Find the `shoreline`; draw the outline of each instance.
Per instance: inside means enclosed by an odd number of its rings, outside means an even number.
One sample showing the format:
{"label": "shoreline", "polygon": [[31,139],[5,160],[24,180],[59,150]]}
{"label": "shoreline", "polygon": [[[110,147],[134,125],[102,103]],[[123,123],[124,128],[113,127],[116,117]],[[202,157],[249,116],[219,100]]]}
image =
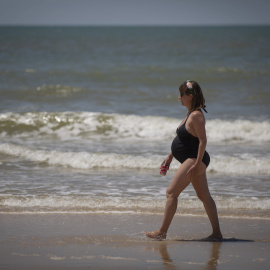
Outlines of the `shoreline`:
{"label": "shoreline", "polygon": [[1,231],[0,235],[1,243],[0,268],[5,269],[30,268],[51,269],[62,269],[66,267],[72,269],[162,269],[168,267],[176,269],[203,269],[228,269],[266,269],[270,267],[269,257],[270,245],[270,220],[255,219],[220,218],[221,227],[225,242],[206,242],[196,241],[211,234],[211,227],[207,217],[176,215],[170,228],[167,240],[159,241],[147,239],[143,234],[144,230],[149,231],[157,228],[162,219],[162,215],[114,214],[79,214],[0,214]]}
{"label": "shoreline", "polygon": [[[90,211],[78,211],[73,211],[24,211],[20,212],[12,211],[6,211],[0,212],[0,216],[3,215],[19,215],[17,216],[24,215],[128,215],[149,216],[163,216],[163,212],[132,211],[132,210],[123,211],[117,210],[108,211],[104,210]],[[270,220],[270,216],[265,216],[265,211],[261,211],[261,215],[251,216],[253,215],[239,215],[239,212],[235,213],[233,211],[229,211],[233,214],[227,214],[227,211],[218,210],[218,215],[220,219],[237,219],[242,220],[240,219],[247,220]],[[193,213],[189,213],[192,211],[186,211],[186,212],[181,209],[182,213],[176,213],[174,217],[189,217],[207,218],[207,214],[203,208],[202,211],[197,211]]]}

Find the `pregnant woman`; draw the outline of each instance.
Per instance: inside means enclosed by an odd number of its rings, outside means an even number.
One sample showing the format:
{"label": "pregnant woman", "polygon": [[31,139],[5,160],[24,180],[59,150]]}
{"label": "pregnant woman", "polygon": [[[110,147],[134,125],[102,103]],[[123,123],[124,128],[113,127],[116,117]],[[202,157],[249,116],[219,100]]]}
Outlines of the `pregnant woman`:
{"label": "pregnant woman", "polygon": [[179,98],[183,106],[185,106],[188,110],[186,116],[176,131],[177,135],[172,143],[171,152],[165,159],[162,164],[169,168],[173,158],[176,158],[181,164],[166,191],[167,200],[164,213],[163,221],[160,228],[158,230],[150,232],[144,232],[147,237],[161,240],[166,238],[167,232],[177,209],[178,198],[182,191],[183,191],[191,182],[199,199],[202,201],[212,226],[213,233],[205,239],[208,240],[217,240],[221,241],[223,238],[220,229],[216,205],[210,194],[206,176],[206,170],[210,162],[210,157],[206,150],[206,145],[207,141],[205,127],[205,119],[201,109],[205,110],[205,100],[201,88],[197,82],[193,81],[186,81],[180,85],[179,90],[180,93]]}

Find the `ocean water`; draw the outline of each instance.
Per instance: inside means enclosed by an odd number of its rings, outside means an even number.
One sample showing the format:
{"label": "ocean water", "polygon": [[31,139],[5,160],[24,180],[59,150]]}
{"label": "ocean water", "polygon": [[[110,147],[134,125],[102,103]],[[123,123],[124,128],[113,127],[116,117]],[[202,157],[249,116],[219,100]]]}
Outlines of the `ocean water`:
{"label": "ocean water", "polygon": [[[209,186],[221,216],[270,218],[270,58],[270,27],[0,27],[0,191],[0,213],[109,213],[120,212],[150,214],[163,213],[166,197],[166,188],[180,164],[174,160],[166,177],[159,176],[159,166],[169,152],[176,128],[185,116],[186,110],[177,99],[179,85],[186,80],[196,80],[203,88],[208,112],[205,116],[208,141],[207,149],[211,157],[211,163],[207,171]],[[178,214],[202,215],[205,211],[191,186],[180,195]]]}

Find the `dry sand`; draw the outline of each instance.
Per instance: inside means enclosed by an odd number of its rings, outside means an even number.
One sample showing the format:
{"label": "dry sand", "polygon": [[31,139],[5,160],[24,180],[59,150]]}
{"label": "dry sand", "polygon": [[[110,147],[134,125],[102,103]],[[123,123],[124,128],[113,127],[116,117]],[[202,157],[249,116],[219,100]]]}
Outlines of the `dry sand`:
{"label": "dry sand", "polygon": [[157,229],[163,216],[157,215],[119,214],[0,214],[0,238],[1,244],[0,251],[0,269],[144,269],[219,269],[270,269],[269,255],[270,251],[270,219],[253,219],[221,218],[221,226],[225,242],[211,242],[189,241],[195,239],[200,239],[212,233],[207,217],[175,216],[169,232],[168,239],[164,241],[147,240],[142,231]]}

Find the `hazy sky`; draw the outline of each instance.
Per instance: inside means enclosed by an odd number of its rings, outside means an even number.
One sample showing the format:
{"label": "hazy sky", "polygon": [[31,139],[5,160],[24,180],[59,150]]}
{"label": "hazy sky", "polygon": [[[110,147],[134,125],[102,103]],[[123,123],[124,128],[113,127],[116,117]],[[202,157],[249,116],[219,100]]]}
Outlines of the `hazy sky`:
{"label": "hazy sky", "polygon": [[208,25],[263,24],[270,25],[270,0],[0,0],[0,25]]}

